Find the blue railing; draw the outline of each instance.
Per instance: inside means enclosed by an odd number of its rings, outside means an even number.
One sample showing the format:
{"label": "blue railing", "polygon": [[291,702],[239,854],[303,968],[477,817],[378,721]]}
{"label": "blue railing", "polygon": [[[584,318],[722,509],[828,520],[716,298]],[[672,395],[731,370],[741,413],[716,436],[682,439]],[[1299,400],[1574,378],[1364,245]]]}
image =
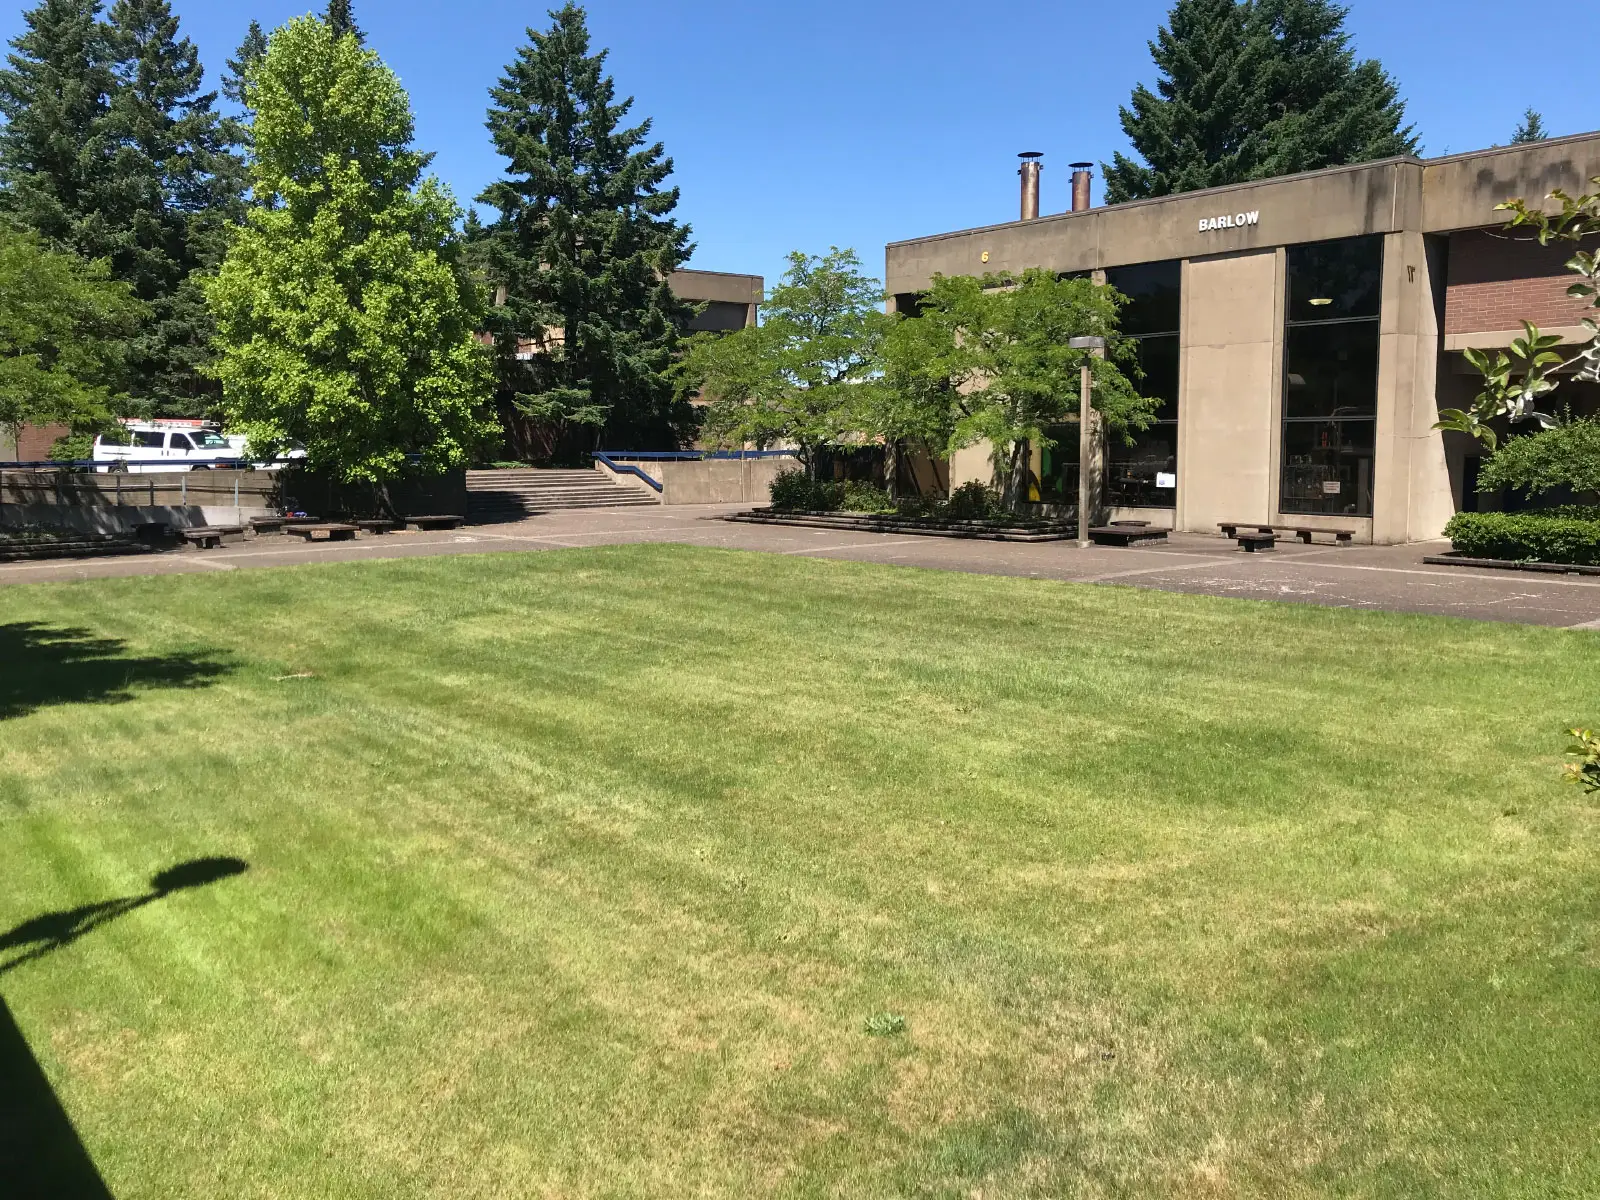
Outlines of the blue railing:
{"label": "blue railing", "polygon": [[797,457],[797,452],[792,450],[686,451],[660,452],[630,452],[614,451],[594,452],[594,457],[609,464],[611,459],[633,459],[645,461],[667,460],[672,461],[695,461],[707,459],[756,459],[776,457]]}
{"label": "blue railing", "polygon": [[776,457],[796,457],[796,452],[786,450],[742,451],[695,451],[651,452],[597,451],[591,456],[614,473],[632,475],[642,480],[659,494],[663,491],[662,483],[626,460],[651,461],[687,461],[756,459]]}

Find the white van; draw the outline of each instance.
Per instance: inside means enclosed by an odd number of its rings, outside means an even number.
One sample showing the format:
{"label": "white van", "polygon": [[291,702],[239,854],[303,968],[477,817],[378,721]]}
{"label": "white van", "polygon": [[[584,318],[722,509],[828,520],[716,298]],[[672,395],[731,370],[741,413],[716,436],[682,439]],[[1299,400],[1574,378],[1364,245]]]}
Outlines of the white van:
{"label": "white van", "polygon": [[[157,473],[247,466],[243,437],[225,437],[217,427],[200,420],[123,421],[118,431],[99,435],[94,441],[93,458],[100,472]],[[302,449],[288,453],[289,458],[306,457]],[[279,464],[255,464],[270,470]]]}

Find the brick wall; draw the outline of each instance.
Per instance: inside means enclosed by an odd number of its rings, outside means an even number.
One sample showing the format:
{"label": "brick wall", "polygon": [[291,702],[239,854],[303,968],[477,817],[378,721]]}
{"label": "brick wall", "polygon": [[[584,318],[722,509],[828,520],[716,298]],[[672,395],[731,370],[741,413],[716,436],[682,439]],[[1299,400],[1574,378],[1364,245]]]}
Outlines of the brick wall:
{"label": "brick wall", "polygon": [[1450,335],[1519,329],[1523,319],[1544,327],[1572,326],[1594,310],[1584,302],[1570,298],[1564,292],[1577,278],[1563,266],[1576,249],[1570,242],[1548,247],[1497,231],[1480,230],[1451,234],[1445,312],[1445,332]]}
{"label": "brick wall", "polygon": [[70,433],[69,427],[58,425],[24,427],[16,443],[12,442],[8,434],[0,434],[0,461],[42,461],[48,459],[50,450],[56,440]]}

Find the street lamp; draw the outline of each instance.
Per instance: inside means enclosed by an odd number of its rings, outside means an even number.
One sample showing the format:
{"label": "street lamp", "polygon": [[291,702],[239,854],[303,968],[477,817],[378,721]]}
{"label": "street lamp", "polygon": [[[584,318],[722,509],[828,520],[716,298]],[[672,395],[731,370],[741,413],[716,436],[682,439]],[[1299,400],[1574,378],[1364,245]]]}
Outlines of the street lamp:
{"label": "street lamp", "polygon": [[[1090,479],[1092,470],[1092,440],[1091,436],[1093,413],[1091,396],[1092,372],[1086,359],[1080,371],[1080,405],[1078,525],[1078,546],[1083,549],[1091,545],[1088,534],[1089,522]],[[1091,335],[1068,338],[1068,348],[1089,350],[1094,357],[1104,357],[1106,342],[1104,336]]]}

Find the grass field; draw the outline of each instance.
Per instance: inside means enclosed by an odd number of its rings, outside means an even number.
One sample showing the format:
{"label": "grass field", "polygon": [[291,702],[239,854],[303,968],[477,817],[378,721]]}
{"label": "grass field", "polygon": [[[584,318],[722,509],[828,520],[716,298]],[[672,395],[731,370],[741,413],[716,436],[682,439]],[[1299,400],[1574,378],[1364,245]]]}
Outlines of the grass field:
{"label": "grass field", "polygon": [[[1600,807],[1557,778],[1565,725],[1600,717],[1594,634],[657,546],[408,561],[0,589],[0,931],[0,995],[114,1196],[135,1197],[1592,1197],[1600,1194]],[[219,855],[249,868],[206,885],[149,891],[156,871]]]}

